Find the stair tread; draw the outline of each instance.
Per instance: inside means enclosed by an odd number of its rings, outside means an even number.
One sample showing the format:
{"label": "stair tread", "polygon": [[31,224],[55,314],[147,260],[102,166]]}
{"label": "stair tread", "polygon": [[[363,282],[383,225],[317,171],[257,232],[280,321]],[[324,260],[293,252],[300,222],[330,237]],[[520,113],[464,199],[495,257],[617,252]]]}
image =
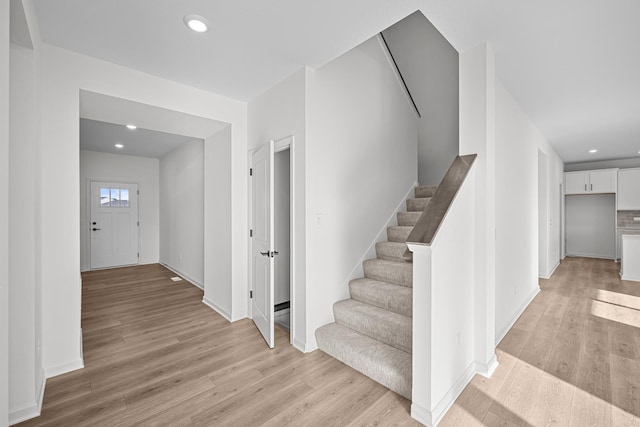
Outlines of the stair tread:
{"label": "stair tread", "polygon": [[380,259],[372,259],[363,261],[363,268],[365,277],[383,282],[385,282],[410,287],[412,286],[413,272],[413,266],[411,262],[402,262]]}
{"label": "stair tread", "polygon": [[331,323],[317,329],[315,334],[318,346],[322,351],[360,372],[408,399],[411,399],[412,369],[412,356],[408,353],[373,339],[336,323]]}
{"label": "stair tread", "polygon": [[377,242],[375,246],[376,248],[376,254],[378,259],[383,259],[392,261],[403,262],[411,262],[411,258],[405,260],[404,256],[407,250],[407,245],[403,242],[393,242],[385,241],[383,242]]}
{"label": "stair tread", "polygon": [[416,212],[400,212],[397,214],[398,226],[415,226],[422,213],[420,210]]}
{"label": "stair tread", "polygon": [[412,342],[412,319],[403,315],[352,299],[345,299],[334,304],[333,308],[335,321],[340,324],[365,335],[406,352],[411,352]]}
{"label": "stair tread", "polygon": [[422,212],[426,207],[429,203],[431,199],[431,197],[428,197],[424,198],[411,198],[406,200],[407,211],[412,212]]}
{"label": "stair tread", "polygon": [[413,228],[413,226],[391,226],[387,228],[387,236],[389,241],[396,242],[405,242]]}
{"label": "stair tread", "polygon": [[434,194],[438,187],[437,185],[432,185],[428,186],[417,186],[414,191],[415,196],[416,198],[425,197],[430,197]]}
{"label": "stair tread", "polygon": [[358,278],[350,281],[349,286],[350,294],[353,299],[391,311],[395,313],[409,317],[412,317],[412,289],[404,286],[379,281],[367,278]]}

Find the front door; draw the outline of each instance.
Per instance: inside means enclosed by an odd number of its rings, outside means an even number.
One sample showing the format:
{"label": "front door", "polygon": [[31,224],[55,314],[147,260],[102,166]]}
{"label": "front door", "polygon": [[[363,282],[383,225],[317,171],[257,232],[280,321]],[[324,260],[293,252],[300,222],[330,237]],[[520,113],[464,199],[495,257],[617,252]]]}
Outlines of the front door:
{"label": "front door", "polygon": [[253,321],[263,336],[270,348],[274,348],[274,245],[273,241],[274,219],[274,142],[270,142],[256,151],[252,158],[252,207],[253,213],[252,222],[253,226],[252,249],[252,273],[253,295],[251,300]]}
{"label": "front door", "polygon": [[89,232],[91,237],[90,252],[90,264],[92,269],[104,268],[138,264],[138,188],[137,184],[101,182],[91,182],[91,216],[89,224]]}

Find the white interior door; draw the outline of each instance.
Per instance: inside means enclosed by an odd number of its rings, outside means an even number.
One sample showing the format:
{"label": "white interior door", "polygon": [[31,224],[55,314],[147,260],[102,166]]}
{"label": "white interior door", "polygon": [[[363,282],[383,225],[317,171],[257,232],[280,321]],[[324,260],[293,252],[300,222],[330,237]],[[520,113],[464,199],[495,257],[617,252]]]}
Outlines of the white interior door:
{"label": "white interior door", "polygon": [[251,300],[253,321],[270,347],[274,348],[274,244],[273,240],[274,232],[274,142],[270,142],[256,151],[252,158],[253,179],[252,194],[252,224],[253,230],[252,245],[252,273],[253,295]]}
{"label": "white interior door", "polygon": [[91,240],[90,249],[90,264],[92,269],[138,264],[138,184],[111,183],[107,182],[91,182],[91,216],[89,224]]}

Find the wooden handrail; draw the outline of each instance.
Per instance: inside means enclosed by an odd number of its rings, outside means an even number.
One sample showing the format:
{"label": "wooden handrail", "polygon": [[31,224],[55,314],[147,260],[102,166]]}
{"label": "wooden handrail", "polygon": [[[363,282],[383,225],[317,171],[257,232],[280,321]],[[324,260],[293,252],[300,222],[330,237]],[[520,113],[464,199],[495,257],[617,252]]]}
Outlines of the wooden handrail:
{"label": "wooden handrail", "polygon": [[[470,154],[472,155],[458,156],[456,157],[441,182],[432,198],[422,213],[419,219],[407,239],[407,243],[415,243],[427,245],[431,245],[436,234],[445,217],[447,212],[466,177],[478,154]],[[405,253],[405,258],[409,258],[411,253],[407,250]]]}

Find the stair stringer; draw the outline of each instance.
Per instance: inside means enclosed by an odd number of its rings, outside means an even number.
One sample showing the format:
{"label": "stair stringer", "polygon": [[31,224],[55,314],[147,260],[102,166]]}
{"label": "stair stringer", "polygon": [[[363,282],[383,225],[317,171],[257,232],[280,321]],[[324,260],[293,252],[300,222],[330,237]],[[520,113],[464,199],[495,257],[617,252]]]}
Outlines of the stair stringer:
{"label": "stair stringer", "polygon": [[398,204],[395,209],[390,215],[386,223],[382,227],[377,235],[373,240],[361,258],[357,262],[350,274],[342,284],[348,288],[348,286],[350,281],[364,276],[363,263],[369,259],[377,259],[376,248],[376,243],[387,241],[387,228],[393,226],[397,225],[397,213],[406,211],[406,201],[412,197],[416,187],[419,185],[416,181],[409,189],[402,200]]}

